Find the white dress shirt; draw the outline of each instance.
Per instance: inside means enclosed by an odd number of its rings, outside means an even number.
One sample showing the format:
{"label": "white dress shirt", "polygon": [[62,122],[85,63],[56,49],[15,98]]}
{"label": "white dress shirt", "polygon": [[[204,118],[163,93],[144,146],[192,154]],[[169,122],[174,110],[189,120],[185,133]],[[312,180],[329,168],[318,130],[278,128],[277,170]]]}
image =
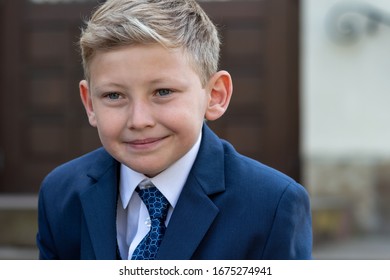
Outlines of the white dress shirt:
{"label": "white dress shirt", "polygon": [[[147,176],[134,171],[121,163],[119,189],[119,196],[117,208],[117,237],[120,255],[122,259],[130,259],[135,249],[139,243],[149,231],[150,227],[148,210],[138,195],[135,190],[138,185]],[[181,192],[183,188],[196,157],[199,150],[201,139],[201,132],[197,141],[191,149],[185,155],[164,171],[153,178],[149,178],[152,182],[167,199],[170,205],[166,221],[167,226]]]}

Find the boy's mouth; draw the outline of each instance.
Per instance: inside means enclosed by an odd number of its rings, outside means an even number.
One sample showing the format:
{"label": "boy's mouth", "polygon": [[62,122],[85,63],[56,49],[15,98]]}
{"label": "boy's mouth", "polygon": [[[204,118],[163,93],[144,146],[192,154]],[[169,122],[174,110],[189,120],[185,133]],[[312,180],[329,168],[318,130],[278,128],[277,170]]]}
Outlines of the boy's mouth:
{"label": "boy's mouth", "polygon": [[168,137],[158,137],[156,138],[152,138],[138,139],[131,141],[127,142],[131,147],[144,149],[151,148],[158,144],[159,143],[163,140],[167,138]]}
{"label": "boy's mouth", "polygon": [[141,139],[130,141],[129,144],[134,145],[142,145],[154,143],[161,140],[163,138],[147,138],[145,139]]}

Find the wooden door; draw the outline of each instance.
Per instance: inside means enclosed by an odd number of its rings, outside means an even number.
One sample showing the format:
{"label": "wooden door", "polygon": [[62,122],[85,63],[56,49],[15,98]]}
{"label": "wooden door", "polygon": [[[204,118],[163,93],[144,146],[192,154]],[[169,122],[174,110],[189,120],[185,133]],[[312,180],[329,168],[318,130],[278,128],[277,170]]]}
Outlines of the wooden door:
{"label": "wooden door", "polygon": [[[3,0],[0,4],[0,59],[0,81],[1,85],[0,102],[0,193],[36,193],[44,176],[56,166],[100,146],[96,131],[89,126],[79,98],[78,83],[83,76],[78,50],[76,45],[83,19],[88,16],[96,1],[81,3],[76,1],[69,4],[33,4],[28,1]],[[232,73],[234,84],[233,100],[225,117],[209,125],[222,137],[231,141],[240,152],[270,165],[299,179],[299,153],[298,42],[299,0],[259,0],[255,1],[200,2],[219,27],[223,38],[221,67]]]}
{"label": "wooden door", "polygon": [[222,119],[211,125],[220,136],[229,140],[242,153],[278,169],[299,180],[300,176],[299,143],[299,0],[264,0],[262,1],[243,1],[204,3],[211,16],[219,25],[223,35],[222,67],[231,72],[233,77],[234,91],[232,101],[227,113]]}
{"label": "wooden door", "polygon": [[92,4],[33,4],[27,1],[17,1],[7,0],[4,5],[3,17],[6,25],[3,31],[7,39],[2,42],[3,50],[2,54],[1,75],[6,78],[2,81],[1,104],[2,117],[1,130],[2,145],[1,147],[4,164],[1,174],[0,192],[37,192],[41,181],[46,174],[57,165],[99,146],[99,142],[95,132],[88,124],[78,94],[78,83],[82,76],[79,57],[76,44],[82,21],[82,15],[88,15],[92,7]]}

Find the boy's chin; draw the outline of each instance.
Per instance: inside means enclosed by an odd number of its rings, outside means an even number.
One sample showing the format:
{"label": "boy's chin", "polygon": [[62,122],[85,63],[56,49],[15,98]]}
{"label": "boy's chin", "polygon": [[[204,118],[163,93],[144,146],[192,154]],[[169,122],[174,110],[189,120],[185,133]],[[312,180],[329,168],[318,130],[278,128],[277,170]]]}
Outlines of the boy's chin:
{"label": "boy's chin", "polygon": [[152,178],[163,172],[166,169],[160,170],[153,170],[142,168],[138,168],[136,167],[132,168],[131,166],[127,166],[131,169],[137,172],[145,175],[146,177],[151,178]]}

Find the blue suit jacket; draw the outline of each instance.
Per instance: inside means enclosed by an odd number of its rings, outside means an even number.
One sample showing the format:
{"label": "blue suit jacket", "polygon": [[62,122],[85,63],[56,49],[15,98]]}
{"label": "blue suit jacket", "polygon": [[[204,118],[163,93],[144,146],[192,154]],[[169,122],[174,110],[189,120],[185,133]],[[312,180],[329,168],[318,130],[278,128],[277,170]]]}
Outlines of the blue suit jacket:
{"label": "blue suit jacket", "polygon": [[[203,129],[203,137],[198,155],[177,203],[158,253],[157,259],[310,259],[312,246],[311,218],[308,194],[303,187],[287,176],[258,162],[238,154],[231,145],[220,139],[205,125]],[[48,175],[42,184],[39,197],[39,228],[37,239],[41,259],[117,259],[116,212],[118,192],[119,163],[102,148],[91,153],[60,166]]]}

